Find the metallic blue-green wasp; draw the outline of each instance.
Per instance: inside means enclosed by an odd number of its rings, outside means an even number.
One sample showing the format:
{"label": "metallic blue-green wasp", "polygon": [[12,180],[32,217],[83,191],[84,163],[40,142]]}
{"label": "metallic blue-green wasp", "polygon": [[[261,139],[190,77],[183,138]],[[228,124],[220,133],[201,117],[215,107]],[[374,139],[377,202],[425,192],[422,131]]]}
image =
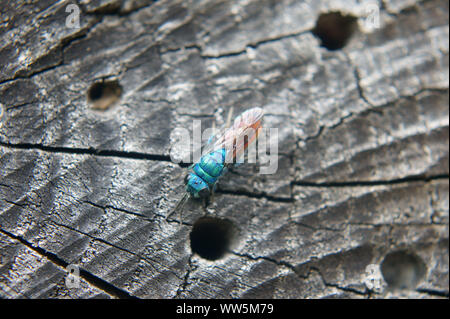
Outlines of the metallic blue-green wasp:
{"label": "metallic blue-green wasp", "polygon": [[213,194],[218,179],[226,172],[228,167],[239,161],[238,159],[242,157],[250,144],[256,140],[262,127],[261,123],[263,115],[263,110],[257,107],[248,110],[237,117],[234,121],[232,126],[227,125],[223,130],[211,137],[202,153],[204,154],[189,167],[189,171],[184,180],[186,192],[173,211],[169,216],[181,209],[189,197],[199,198],[205,201]]}

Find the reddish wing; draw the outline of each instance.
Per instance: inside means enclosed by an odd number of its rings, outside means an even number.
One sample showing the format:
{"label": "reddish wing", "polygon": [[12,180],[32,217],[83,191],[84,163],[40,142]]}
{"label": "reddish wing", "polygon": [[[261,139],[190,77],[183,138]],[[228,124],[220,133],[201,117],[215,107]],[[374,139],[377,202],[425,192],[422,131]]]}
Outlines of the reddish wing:
{"label": "reddish wing", "polygon": [[261,127],[261,123],[263,112],[261,108],[253,108],[246,111],[236,118],[232,126],[224,131],[223,134],[217,135],[218,138],[211,148],[214,150],[225,148],[226,150],[226,163],[232,163],[243,155],[248,146],[257,139]]}

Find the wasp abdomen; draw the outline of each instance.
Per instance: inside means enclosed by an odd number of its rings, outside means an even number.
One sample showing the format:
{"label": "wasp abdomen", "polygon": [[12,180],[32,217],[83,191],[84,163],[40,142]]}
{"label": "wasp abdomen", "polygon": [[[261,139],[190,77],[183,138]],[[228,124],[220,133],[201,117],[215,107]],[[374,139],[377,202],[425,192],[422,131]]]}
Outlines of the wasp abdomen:
{"label": "wasp abdomen", "polygon": [[222,174],[224,170],[225,152],[225,148],[217,151],[212,152],[202,157],[198,163],[194,165],[193,170],[186,178],[186,190],[193,196],[197,198],[207,196],[210,194],[210,188],[215,184],[217,180]]}

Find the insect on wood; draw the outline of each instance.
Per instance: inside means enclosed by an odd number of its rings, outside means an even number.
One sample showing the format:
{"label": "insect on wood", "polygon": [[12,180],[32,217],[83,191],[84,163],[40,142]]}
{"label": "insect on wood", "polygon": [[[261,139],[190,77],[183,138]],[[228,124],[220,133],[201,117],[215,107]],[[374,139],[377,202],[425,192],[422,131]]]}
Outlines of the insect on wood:
{"label": "insect on wood", "polygon": [[204,148],[201,156],[189,167],[189,171],[184,180],[186,192],[172,212],[167,218],[177,211],[181,211],[183,206],[190,197],[204,200],[204,204],[212,196],[219,178],[224,175],[229,167],[238,163],[242,162],[242,158],[249,145],[257,139],[262,126],[263,109],[256,107],[246,111],[234,119],[232,126],[226,125],[224,129],[211,136]]}

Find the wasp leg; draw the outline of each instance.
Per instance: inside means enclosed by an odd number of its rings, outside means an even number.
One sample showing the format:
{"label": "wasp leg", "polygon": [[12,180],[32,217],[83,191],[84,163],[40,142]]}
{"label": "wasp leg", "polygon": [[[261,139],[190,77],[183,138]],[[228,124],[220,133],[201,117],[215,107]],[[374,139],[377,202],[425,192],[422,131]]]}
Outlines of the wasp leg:
{"label": "wasp leg", "polygon": [[178,227],[180,230],[182,223],[182,211],[180,208],[179,213],[179,223]]}
{"label": "wasp leg", "polygon": [[231,120],[234,108],[235,107],[231,106],[228,115],[225,127],[228,128],[230,126],[231,122]]}
{"label": "wasp leg", "polygon": [[207,213],[208,215],[207,205],[208,207],[209,202],[209,198],[205,197],[202,199],[203,203],[203,209],[206,215]]}
{"label": "wasp leg", "polygon": [[212,204],[214,201],[215,187],[216,186],[214,186],[211,191],[210,199],[209,199]]}
{"label": "wasp leg", "polygon": [[169,213],[170,214],[166,217],[166,221],[168,221],[172,215],[178,211],[179,213],[180,220],[179,221],[180,226],[182,222],[182,212],[183,208],[189,197],[189,194],[186,193],[179,201],[173,211]]}
{"label": "wasp leg", "polygon": [[[217,188],[217,182],[211,187],[210,194],[210,202],[213,203],[214,201],[215,192]],[[224,172],[226,169],[227,168],[224,168]]]}

